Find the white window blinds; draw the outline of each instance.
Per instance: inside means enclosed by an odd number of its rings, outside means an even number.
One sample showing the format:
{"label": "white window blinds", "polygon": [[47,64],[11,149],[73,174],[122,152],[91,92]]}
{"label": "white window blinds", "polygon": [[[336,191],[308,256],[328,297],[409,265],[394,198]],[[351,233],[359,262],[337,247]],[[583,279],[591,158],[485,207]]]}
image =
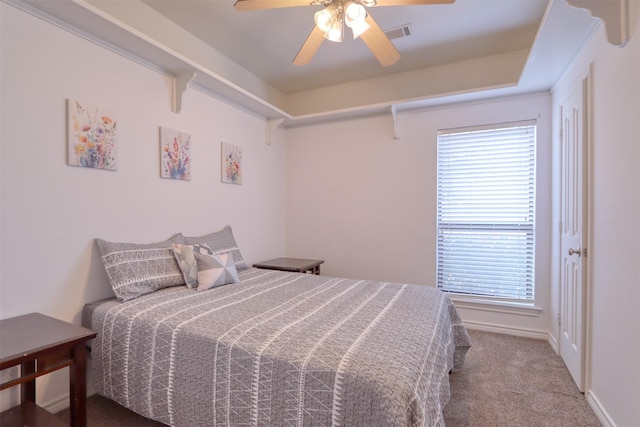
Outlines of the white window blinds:
{"label": "white window blinds", "polygon": [[528,121],[479,127],[439,130],[437,142],[438,188],[437,213],[438,238],[437,247],[437,287],[446,292],[521,301],[533,301],[534,293],[535,159],[536,121]]}

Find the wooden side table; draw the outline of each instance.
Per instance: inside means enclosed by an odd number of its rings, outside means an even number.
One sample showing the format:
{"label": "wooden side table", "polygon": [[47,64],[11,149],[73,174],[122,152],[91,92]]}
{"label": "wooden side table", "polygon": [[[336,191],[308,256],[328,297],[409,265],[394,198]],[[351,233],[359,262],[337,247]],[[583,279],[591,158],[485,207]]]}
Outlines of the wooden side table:
{"label": "wooden side table", "polygon": [[36,378],[65,367],[69,367],[70,385],[70,423],[72,427],[86,427],[86,342],[97,335],[89,329],[52,318],[39,313],[32,313],[26,315],[0,320],[0,371],[20,365],[20,374],[18,378],[0,384],[0,391],[17,385],[21,386],[21,404],[0,413],[0,423],[3,427],[22,426],[34,427],[39,426],[54,427],[67,425],[61,419],[36,405]]}
{"label": "wooden side table", "polygon": [[304,273],[308,272],[312,274],[319,275],[320,273],[320,264],[325,262],[322,260],[314,260],[294,258],[288,258],[284,257],[282,258],[278,258],[254,264],[252,265],[257,268],[295,272]]}

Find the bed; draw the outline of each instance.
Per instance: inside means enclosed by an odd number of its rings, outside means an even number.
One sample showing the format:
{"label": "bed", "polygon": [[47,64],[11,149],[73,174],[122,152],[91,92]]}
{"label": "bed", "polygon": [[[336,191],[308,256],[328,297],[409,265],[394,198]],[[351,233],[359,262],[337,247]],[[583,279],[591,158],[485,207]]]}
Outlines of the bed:
{"label": "bed", "polygon": [[247,268],[237,271],[237,283],[214,287],[203,292],[184,286],[167,286],[125,301],[114,299],[86,306],[86,321],[97,334],[91,353],[94,387],[96,392],[148,418],[173,426],[443,426],[443,409],[450,397],[448,376],[451,370],[462,367],[470,339],[453,304],[445,294],[430,287]]}

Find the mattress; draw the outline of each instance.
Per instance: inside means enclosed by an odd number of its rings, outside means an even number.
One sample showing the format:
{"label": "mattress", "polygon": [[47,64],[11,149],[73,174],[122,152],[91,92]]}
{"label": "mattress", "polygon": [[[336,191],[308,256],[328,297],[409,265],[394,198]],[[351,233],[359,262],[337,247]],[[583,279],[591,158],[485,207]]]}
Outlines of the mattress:
{"label": "mattress", "polygon": [[461,367],[471,342],[454,305],[445,294],[431,287],[363,280],[356,280],[251,268],[240,273],[240,282],[200,292],[182,286],[163,289],[127,302],[112,300],[93,305],[85,314],[91,318],[91,326],[98,334],[92,349],[94,386],[97,392],[146,417],[175,426],[444,426],[442,411],[450,397],[448,375],[451,370]]}

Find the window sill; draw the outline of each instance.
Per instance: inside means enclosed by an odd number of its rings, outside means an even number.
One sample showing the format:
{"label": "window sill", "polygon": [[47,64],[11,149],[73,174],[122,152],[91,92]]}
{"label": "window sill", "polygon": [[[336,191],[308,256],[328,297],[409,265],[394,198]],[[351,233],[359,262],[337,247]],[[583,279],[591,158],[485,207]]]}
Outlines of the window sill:
{"label": "window sill", "polygon": [[466,309],[480,311],[484,311],[519,315],[523,316],[538,317],[543,310],[542,308],[534,305],[534,303],[524,303],[492,301],[470,297],[449,294],[449,298],[453,301],[457,309]]}

